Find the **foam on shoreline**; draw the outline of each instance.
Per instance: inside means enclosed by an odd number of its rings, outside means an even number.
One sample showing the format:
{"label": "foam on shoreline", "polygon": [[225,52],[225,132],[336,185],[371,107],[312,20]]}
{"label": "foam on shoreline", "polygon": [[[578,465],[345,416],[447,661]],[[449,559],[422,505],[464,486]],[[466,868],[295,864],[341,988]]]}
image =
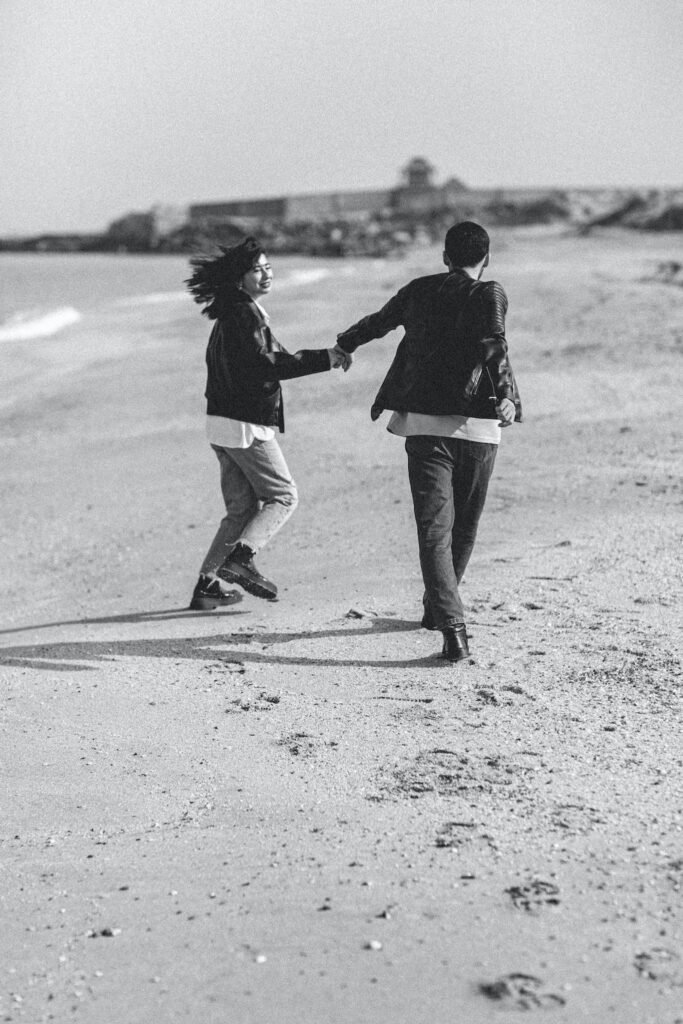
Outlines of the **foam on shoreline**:
{"label": "foam on shoreline", "polygon": [[[276,287],[281,288],[287,288],[304,287],[318,282],[330,276],[332,272],[326,268],[305,268],[287,272],[281,277],[276,274]],[[154,292],[119,300],[115,305],[129,307],[155,305],[163,305],[168,303],[192,301],[187,290],[174,290],[176,291]]]}
{"label": "foam on shoreline", "polygon": [[330,276],[332,272],[328,269],[319,267],[293,270],[281,278],[276,275],[275,282],[275,286],[279,288],[288,287],[299,287],[314,284]]}
{"label": "foam on shoreline", "polygon": [[153,292],[122,299],[116,301],[115,305],[121,307],[131,307],[151,305],[162,305],[175,302],[187,302],[190,298],[189,293],[185,290],[174,290],[176,291]]}
{"label": "foam on shoreline", "polygon": [[80,321],[83,317],[78,310],[71,306],[66,306],[41,313],[29,312],[15,314],[0,325],[0,342],[24,341],[50,337],[67,327]]}

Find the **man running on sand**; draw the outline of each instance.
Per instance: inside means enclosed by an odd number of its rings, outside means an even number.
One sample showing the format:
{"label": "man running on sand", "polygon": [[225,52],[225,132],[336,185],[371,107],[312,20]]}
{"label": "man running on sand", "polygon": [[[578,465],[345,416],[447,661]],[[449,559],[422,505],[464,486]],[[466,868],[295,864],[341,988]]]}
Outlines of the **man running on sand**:
{"label": "man running on sand", "polygon": [[448,272],[417,278],[406,285],[379,311],[360,320],[338,336],[337,347],[346,354],[402,325],[406,331],[370,412],[375,421],[385,408],[393,411],[387,430],[405,439],[424,587],[422,627],[443,632],[443,657],[454,663],[470,656],[459,585],[472,552],[503,428],[522,419],[521,403],[508,355],[505,333],[506,293],[496,281],[481,282],[481,276],[489,261],[490,238],[482,226],[468,221],[452,226],[445,235],[443,258]]}

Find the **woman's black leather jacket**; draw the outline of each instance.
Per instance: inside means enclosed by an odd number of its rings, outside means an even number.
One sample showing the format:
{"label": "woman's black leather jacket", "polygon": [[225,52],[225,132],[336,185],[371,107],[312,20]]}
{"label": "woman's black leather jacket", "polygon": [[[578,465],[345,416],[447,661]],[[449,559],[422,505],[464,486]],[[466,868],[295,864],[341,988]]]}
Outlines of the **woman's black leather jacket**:
{"label": "woman's black leather jacket", "polygon": [[269,426],[276,426],[284,433],[284,412],[280,381],[331,369],[327,349],[300,351],[294,354],[287,352],[277,341],[257,306],[245,293],[236,291],[235,300],[223,308],[212,329],[206,353],[207,371],[206,397],[208,414]]}

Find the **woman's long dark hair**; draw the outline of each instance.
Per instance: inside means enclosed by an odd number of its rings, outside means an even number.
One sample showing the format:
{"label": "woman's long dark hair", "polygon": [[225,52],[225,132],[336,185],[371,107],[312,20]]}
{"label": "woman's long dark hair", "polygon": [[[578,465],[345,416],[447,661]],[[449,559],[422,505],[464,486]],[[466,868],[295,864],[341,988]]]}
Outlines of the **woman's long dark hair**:
{"label": "woman's long dark hair", "polygon": [[240,298],[239,282],[265,252],[259,242],[253,236],[248,236],[240,243],[231,247],[219,246],[221,255],[193,257],[190,261],[193,271],[190,277],[185,282],[195,301],[205,307],[201,312],[211,319],[217,319]]}

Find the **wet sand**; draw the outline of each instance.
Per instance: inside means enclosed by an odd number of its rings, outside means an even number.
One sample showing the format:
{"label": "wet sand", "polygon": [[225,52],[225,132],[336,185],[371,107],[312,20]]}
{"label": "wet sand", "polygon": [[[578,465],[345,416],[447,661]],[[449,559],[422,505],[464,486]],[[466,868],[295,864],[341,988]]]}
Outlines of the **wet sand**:
{"label": "wet sand", "polygon": [[[283,446],[300,489],[300,509],[258,563],[282,588],[273,605],[250,597],[217,613],[186,611],[197,568],[220,514],[216,468],[202,435],[203,322],[189,339],[184,328],[86,361],[79,355],[78,328],[66,348],[55,339],[3,348],[17,399],[2,407],[4,577],[0,586],[4,778],[1,1020],[154,1024],[442,1024],[516,1021],[521,1010],[570,1024],[674,1024],[683,1021],[680,607],[680,361],[683,344],[683,291],[652,279],[659,261],[683,258],[682,236],[607,232],[586,238],[522,230],[499,235],[491,272],[508,288],[510,346],[527,420],[505,432],[478,541],[464,586],[473,657],[454,667],[438,659],[438,639],[419,627],[421,588],[402,443],[369,419],[369,407],[398,339],[379,340],[359,352],[352,371],[285,383],[287,428]],[[438,251],[426,250],[394,263],[355,262],[332,288],[312,282],[303,304],[271,300],[275,331],[288,348],[325,346],[352,320],[375,309],[412,275],[439,270]]]}

